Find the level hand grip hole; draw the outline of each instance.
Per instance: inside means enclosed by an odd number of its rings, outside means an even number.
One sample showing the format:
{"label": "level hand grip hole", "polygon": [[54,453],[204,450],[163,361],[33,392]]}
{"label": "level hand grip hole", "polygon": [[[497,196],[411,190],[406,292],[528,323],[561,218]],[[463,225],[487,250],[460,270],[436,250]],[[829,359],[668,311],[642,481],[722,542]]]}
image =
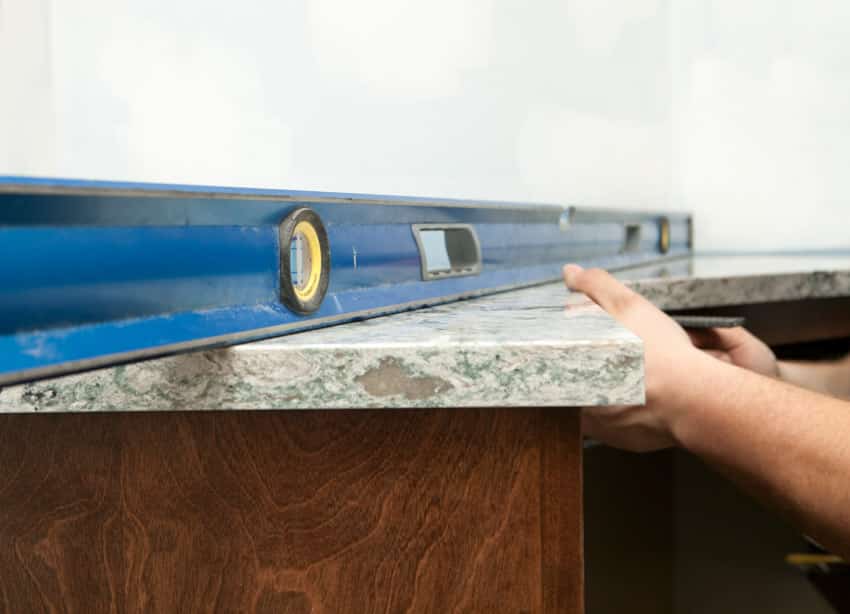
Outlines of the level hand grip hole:
{"label": "level hand grip hole", "polygon": [[481,254],[479,242],[473,226],[458,224],[419,224],[412,227],[415,240],[419,249],[422,276],[423,280],[432,280],[447,277],[479,274],[481,270]]}
{"label": "level hand grip hole", "polygon": [[638,224],[627,224],[625,227],[624,244],[623,242],[622,253],[632,253],[640,251],[641,239],[641,226]]}

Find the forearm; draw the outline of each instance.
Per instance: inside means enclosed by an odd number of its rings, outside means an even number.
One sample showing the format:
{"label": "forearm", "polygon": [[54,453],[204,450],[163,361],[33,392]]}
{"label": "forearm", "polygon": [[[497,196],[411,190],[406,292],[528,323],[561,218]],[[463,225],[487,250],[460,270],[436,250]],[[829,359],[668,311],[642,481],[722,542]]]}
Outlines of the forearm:
{"label": "forearm", "polygon": [[[710,356],[696,347],[711,348],[711,343],[698,344],[666,315],[601,270],[586,271],[572,264],[563,268],[567,287],[585,293],[617,320],[637,333],[645,343],[646,405],[642,407],[587,408],[582,414],[584,432],[619,448],[642,451],[678,444],[720,468],[747,490],[785,510],[806,531],[839,554],[850,558],[850,403],[799,388],[776,378],[776,368],[767,368],[762,376]],[[739,331],[728,336],[714,331],[714,340],[734,364],[748,363],[776,367],[769,348],[752,346],[752,337]]]}
{"label": "forearm", "polygon": [[797,386],[845,399],[850,399],[850,357],[846,357],[837,361],[811,362],[779,361],[778,366],[780,378]]}
{"label": "forearm", "polygon": [[716,361],[701,363],[699,384],[693,387],[672,423],[673,433],[681,445],[717,467],[753,494],[784,509],[803,529],[840,554],[850,557],[850,404],[814,393]]}

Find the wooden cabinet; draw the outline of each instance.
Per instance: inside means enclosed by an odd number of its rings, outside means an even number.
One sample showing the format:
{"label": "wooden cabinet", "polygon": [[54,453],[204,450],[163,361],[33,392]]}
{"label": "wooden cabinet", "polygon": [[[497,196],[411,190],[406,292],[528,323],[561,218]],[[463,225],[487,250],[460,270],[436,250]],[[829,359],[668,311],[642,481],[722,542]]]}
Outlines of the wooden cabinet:
{"label": "wooden cabinet", "polygon": [[0,613],[208,612],[290,613],[441,612],[582,612],[581,452],[578,413],[569,409],[412,410],[115,413],[0,416],[0,600]]}

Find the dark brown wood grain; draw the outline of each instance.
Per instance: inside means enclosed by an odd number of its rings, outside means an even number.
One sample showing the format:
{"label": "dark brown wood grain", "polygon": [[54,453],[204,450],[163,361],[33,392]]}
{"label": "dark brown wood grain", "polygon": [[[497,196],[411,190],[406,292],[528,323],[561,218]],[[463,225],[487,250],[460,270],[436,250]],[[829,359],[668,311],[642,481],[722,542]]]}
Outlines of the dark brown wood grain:
{"label": "dark brown wood grain", "polygon": [[580,441],[573,411],[478,410],[234,412],[8,415],[0,417],[0,613],[151,613],[526,612],[579,612],[581,606]]}
{"label": "dark brown wood grain", "polygon": [[582,454],[580,424],[576,414],[568,415],[558,409],[541,410],[542,443],[541,474],[541,508],[543,611],[547,612],[584,612],[583,499],[577,494],[582,492]]}

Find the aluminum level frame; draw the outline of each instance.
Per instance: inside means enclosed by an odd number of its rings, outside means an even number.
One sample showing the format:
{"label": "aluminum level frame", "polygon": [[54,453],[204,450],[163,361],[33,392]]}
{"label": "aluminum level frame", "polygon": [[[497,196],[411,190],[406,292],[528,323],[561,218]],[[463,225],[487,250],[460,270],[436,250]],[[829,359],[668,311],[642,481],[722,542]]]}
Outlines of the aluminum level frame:
{"label": "aluminum level frame", "polygon": [[[620,211],[542,204],[175,185],[126,183],[0,176],[0,386],[181,352],[246,342],[558,280],[563,262],[617,269],[689,255],[691,248],[691,217],[684,213]],[[291,312],[281,301],[279,224],[292,210],[306,206],[317,213],[326,227],[330,250],[329,289],[318,311],[307,316]],[[414,228],[471,227],[480,254],[474,275],[428,277]]]}

